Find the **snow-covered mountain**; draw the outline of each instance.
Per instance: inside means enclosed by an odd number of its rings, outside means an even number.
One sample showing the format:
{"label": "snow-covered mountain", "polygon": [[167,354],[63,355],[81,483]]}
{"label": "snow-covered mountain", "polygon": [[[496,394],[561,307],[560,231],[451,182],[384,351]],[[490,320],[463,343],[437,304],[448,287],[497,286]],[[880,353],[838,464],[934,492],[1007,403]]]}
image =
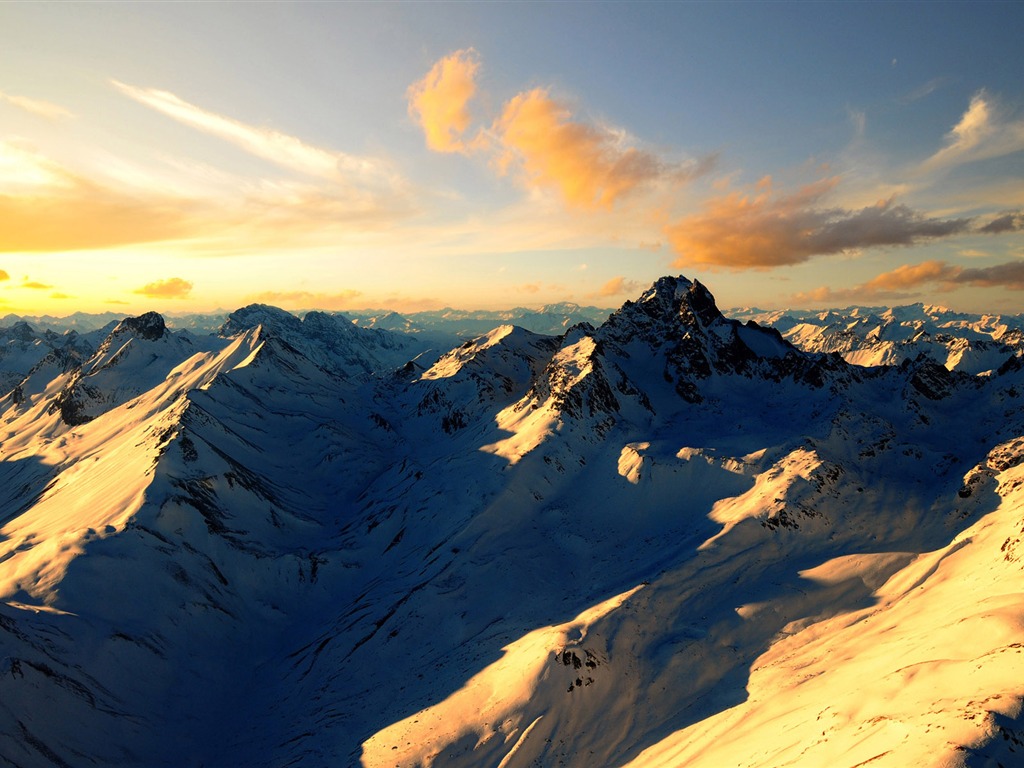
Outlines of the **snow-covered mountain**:
{"label": "snow-covered mountain", "polygon": [[700,282],[667,277],[599,323],[582,322],[548,336],[505,323],[438,356],[419,337],[313,312],[301,319],[259,304],[231,313],[217,336],[170,330],[156,314],[124,319],[75,364],[38,366],[0,401],[0,762],[12,765],[674,766],[1015,765],[1024,747],[1024,605],[1019,598],[1024,557],[1024,364],[1011,354],[981,377],[916,354],[891,365],[850,365],[840,354],[803,351],[784,327],[725,318]]}
{"label": "snow-covered mountain", "polygon": [[931,305],[916,304],[892,308],[870,307],[851,307],[844,310],[811,311],[742,309],[728,311],[731,317],[752,321],[778,329],[784,337],[803,350],[811,352],[839,353],[850,363],[865,366],[898,364],[922,355],[950,369],[976,374],[997,369],[1010,358],[1024,355],[1024,315],[970,315]]}
{"label": "snow-covered mountain", "polygon": [[107,328],[81,334],[73,329],[59,334],[48,328],[41,332],[24,321],[18,321],[8,327],[0,326],[0,393],[7,393],[37,366],[48,363],[68,368],[80,364],[94,353],[98,345],[113,328],[115,324],[111,323]]}

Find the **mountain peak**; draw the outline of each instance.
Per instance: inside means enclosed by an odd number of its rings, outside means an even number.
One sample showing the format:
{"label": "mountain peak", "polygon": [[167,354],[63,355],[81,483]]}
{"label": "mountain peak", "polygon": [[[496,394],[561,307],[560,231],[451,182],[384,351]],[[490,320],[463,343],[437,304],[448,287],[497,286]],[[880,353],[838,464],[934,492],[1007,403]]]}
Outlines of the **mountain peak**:
{"label": "mountain peak", "polygon": [[270,305],[255,303],[238,309],[230,313],[218,332],[222,337],[229,337],[237,335],[251,328],[262,325],[264,329],[277,332],[290,331],[301,333],[302,324],[299,318],[284,310]]}
{"label": "mountain peak", "polygon": [[697,280],[692,281],[683,276],[667,276],[659,279],[634,302],[628,301],[610,317],[606,325],[610,328],[613,336],[634,336],[638,334],[658,347],[668,338],[677,335],[680,329],[703,329],[723,319],[711,292]]}
{"label": "mountain peak", "polygon": [[717,307],[714,297],[708,289],[696,279],[692,281],[681,275],[676,277],[668,276],[660,278],[639,298],[639,303],[644,304],[656,303],[671,309],[672,314],[679,314],[687,307],[703,327],[723,316]]}
{"label": "mountain peak", "polygon": [[17,321],[6,331],[11,338],[21,341],[30,341],[36,338],[36,333],[29,323],[22,321]]}
{"label": "mountain peak", "polygon": [[135,317],[124,318],[114,329],[110,335],[130,334],[138,338],[152,341],[161,338],[166,330],[165,321],[159,313],[151,311]]}

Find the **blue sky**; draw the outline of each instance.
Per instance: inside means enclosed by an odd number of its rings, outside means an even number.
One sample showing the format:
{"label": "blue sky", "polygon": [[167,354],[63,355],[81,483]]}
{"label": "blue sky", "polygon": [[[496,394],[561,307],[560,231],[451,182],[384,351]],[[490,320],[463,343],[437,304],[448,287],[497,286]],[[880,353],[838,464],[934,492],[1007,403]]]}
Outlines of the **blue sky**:
{"label": "blue sky", "polygon": [[705,281],[724,306],[833,306],[927,302],[973,311],[1024,311],[1024,55],[1019,41],[1024,5],[1012,3],[22,3],[0,4],[0,311],[199,310],[263,301],[293,309],[495,307],[562,301],[615,307],[663,274],[679,273]]}

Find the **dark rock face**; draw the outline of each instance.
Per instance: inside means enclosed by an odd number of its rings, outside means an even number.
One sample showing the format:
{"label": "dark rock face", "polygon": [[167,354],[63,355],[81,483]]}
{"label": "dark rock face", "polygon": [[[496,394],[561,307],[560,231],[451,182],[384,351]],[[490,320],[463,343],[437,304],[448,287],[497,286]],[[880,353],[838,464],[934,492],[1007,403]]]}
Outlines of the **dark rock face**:
{"label": "dark rock face", "polygon": [[137,317],[124,318],[114,330],[113,334],[129,333],[137,338],[153,341],[160,339],[166,331],[166,327],[163,317],[157,312],[148,312]]}
{"label": "dark rock face", "polygon": [[906,361],[899,368],[910,376],[909,381],[910,386],[915,392],[928,399],[936,401],[949,397],[958,387],[963,385],[972,386],[977,384],[977,380],[969,375],[951,371],[929,359],[921,354],[914,362]]}
{"label": "dark rock face", "polygon": [[25,342],[30,342],[36,338],[36,334],[32,327],[26,322],[20,321],[11,326],[8,332],[11,338]]}
{"label": "dark rock face", "polygon": [[79,426],[90,421],[93,417],[87,414],[83,394],[94,394],[91,390],[83,388],[80,373],[76,373],[69,383],[56,397],[47,410],[51,413],[59,411],[61,418],[69,427]]}
{"label": "dark rock face", "polygon": [[688,303],[691,310],[703,327],[709,325],[716,320],[723,318],[710,291],[698,281],[694,280],[691,285],[688,292]]}

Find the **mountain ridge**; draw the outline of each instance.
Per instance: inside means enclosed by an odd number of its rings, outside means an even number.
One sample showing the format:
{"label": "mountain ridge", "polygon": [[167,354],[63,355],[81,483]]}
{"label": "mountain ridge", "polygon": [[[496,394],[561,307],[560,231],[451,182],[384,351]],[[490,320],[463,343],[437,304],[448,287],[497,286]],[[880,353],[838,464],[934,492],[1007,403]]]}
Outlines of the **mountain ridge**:
{"label": "mountain ridge", "polygon": [[[0,640],[0,756],[19,766],[101,762],[131,765],[231,764],[500,765],[771,765],[875,761],[880,765],[1009,759],[1024,691],[1014,637],[1024,616],[1013,597],[1024,511],[1024,376],[1019,363],[978,377],[918,356],[892,366],[856,367],[834,354],[801,351],[776,330],[724,317],[700,282],[666,277],[600,324],[578,323],[554,338],[505,325],[427,360],[423,348],[327,315],[289,319],[265,307],[240,313],[222,338],[157,328],[156,319],[124,321],[81,362],[43,382],[43,368],[0,403]],[[74,392],[88,421],[65,420],[57,401]]]}

